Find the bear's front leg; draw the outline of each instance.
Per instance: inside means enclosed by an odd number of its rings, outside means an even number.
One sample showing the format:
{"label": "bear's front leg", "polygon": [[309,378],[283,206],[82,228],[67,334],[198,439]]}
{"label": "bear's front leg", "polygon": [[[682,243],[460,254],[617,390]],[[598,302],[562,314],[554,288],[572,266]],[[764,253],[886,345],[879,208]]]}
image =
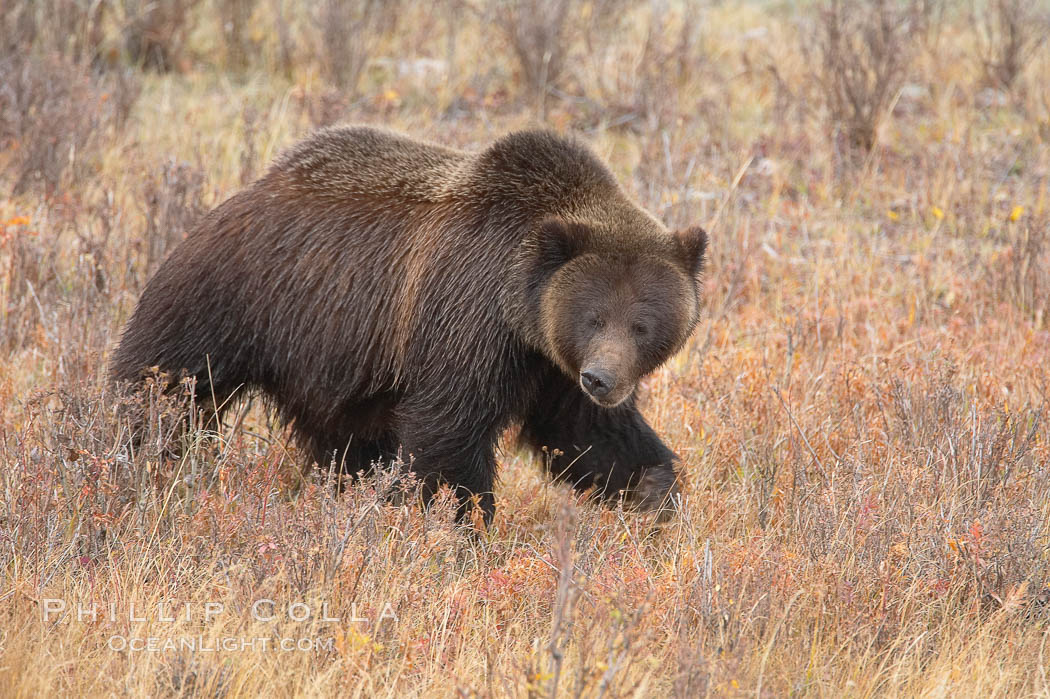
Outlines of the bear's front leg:
{"label": "bear's front leg", "polygon": [[571,381],[559,372],[546,380],[537,400],[523,420],[520,441],[536,450],[546,449],[545,459],[552,476],[570,483],[579,491],[594,487],[602,498],[615,498],[624,490],[629,501],[642,510],[662,509],[667,515],[673,510],[677,484],[674,466],[678,458],[660,439],[635,406],[633,396],[615,408],[605,408],[595,404]]}
{"label": "bear's front leg", "polygon": [[486,528],[490,525],[495,513],[494,487],[496,464],[494,452],[496,439],[492,430],[453,429],[448,425],[439,433],[432,427],[441,422],[430,419],[402,421],[399,431],[402,458],[421,481],[424,501],[429,503],[442,485],[450,485],[458,498],[457,523],[467,520],[476,497]]}

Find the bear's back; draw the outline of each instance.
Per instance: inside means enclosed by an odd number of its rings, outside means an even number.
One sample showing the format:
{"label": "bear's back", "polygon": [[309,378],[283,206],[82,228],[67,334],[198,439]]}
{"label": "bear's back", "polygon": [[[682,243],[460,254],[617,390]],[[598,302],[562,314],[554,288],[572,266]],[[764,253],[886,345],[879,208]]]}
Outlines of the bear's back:
{"label": "bear's back", "polygon": [[469,153],[414,139],[378,128],[365,126],[338,126],[323,129],[279,155],[264,178],[264,182],[278,180],[282,186],[311,196],[326,195],[346,199],[437,201],[447,197],[449,183],[453,182],[469,157]]}
{"label": "bear's back", "polygon": [[519,217],[539,210],[548,213],[569,203],[578,205],[593,197],[621,199],[622,195],[616,179],[590,149],[574,139],[544,130],[526,130],[508,134],[481,150],[466,152],[369,126],[342,126],[325,128],[278,156],[262,182],[279,185],[280,190],[314,199],[318,197],[386,203],[453,203],[458,206],[494,204],[499,208],[512,208]]}

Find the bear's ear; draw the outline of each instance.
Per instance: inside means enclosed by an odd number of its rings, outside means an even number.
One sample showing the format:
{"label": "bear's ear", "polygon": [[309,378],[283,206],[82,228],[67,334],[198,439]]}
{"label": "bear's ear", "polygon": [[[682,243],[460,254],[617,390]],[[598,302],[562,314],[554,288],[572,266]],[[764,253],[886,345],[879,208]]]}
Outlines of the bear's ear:
{"label": "bear's ear", "polygon": [[584,225],[570,223],[558,218],[551,218],[542,222],[532,237],[532,249],[538,268],[553,271],[578,255],[584,248],[588,231]]}
{"label": "bear's ear", "polygon": [[695,226],[682,230],[674,232],[679,258],[687,273],[695,277],[699,275],[703,268],[708,239],[706,232],[700,226]]}

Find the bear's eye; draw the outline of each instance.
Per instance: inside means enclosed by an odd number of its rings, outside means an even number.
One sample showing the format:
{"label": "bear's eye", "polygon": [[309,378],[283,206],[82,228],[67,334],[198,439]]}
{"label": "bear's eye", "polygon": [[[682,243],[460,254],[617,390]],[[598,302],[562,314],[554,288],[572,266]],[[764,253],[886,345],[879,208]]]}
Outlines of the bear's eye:
{"label": "bear's eye", "polygon": [[648,333],[648,329],[646,325],[640,323],[636,323],[632,325],[632,330],[635,335],[641,337],[645,337]]}
{"label": "bear's eye", "polygon": [[600,330],[604,326],[604,322],[599,315],[591,315],[589,319],[589,323],[592,329],[596,330]]}

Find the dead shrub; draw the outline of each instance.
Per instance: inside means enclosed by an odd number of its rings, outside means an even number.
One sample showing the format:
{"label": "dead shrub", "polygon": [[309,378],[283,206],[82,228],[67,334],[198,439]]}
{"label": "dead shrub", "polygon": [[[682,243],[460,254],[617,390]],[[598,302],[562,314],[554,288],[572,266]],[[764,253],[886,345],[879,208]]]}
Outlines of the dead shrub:
{"label": "dead shrub", "polygon": [[963,501],[977,517],[990,498],[1020,472],[1031,473],[1037,468],[1032,448],[1042,426],[1043,415],[1040,411],[1028,409],[1011,412],[986,412],[954,385],[950,370],[932,386],[915,389],[898,380],[892,386],[891,399],[901,443],[910,446],[916,462],[925,464],[939,473],[944,482],[952,486],[953,491],[968,496]]}
{"label": "dead shrub", "polygon": [[987,267],[993,294],[1018,308],[1036,328],[1043,328],[1050,319],[1050,218],[1029,216],[1005,227],[1003,236],[1006,247],[988,263]]}
{"label": "dead shrub", "polygon": [[494,8],[496,25],[507,40],[521,70],[522,79],[541,105],[549,88],[557,84],[561,76],[577,26],[572,20],[573,0],[497,0]]}
{"label": "dead shrub", "polygon": [[400,12],[400,3],[381,0],[325,0],[317,4],[314,23],[320,35],[319,49],[322,72],[329,82],[352,93],[356,90],[365,67],[379,40],[385,33],[394,31]]}
{"label": "dead shrub", "polygon": [[[22,435],[21,463],[13,464],[20,472],[48,475],[25,484],[16,497],[20,517],[38,516],[40,507],[57,507],[63,515],[78,520],[76,531],[71,533],[71,546],[76,555],[97,556],[128,515],[135,524],[159,509],[165,511],[164,527],[173,527],[181,511],[157,507],[164,499],[205,489],[214,480],[199,472],[206,459],[209,439],[192,420],[186,420],[188,400],[186,391],[167,392],[161,382],[149,380],[140,391],[112,390],[84,382],[31,397],[25,407],[35,421],[47,421],[54,429],[32,431]],[[38,529],[37,535],[24,537],[26,555],[40,554],[37,547],[50,544]],[[180,459],[172,461],[171,454],[181,454]]]}
{"label": "dead shrub", "polygon": [[24,54],[15,54],[0,62],[0,146],[11,151],[5,174],[12,179],[11,192],[17,196],[34,187],[50,198],[64,185],[80,180],[91,172],[104,141],[122,127],[140,93],[139,83],[131,75],[119,72],[104,76],[93,75],[89,68],[54,55],[40,57]]}
{"label": "dead shrub", "polygon": [[1050,32],[1050,10],[1043,0],[978,0],[974,3],[971,20],[976,37],[978,55],[986,84],[1003,89],[1009,89],[1031,60]]}
{"label": "dead shrub", "polygon": [[142,273],[148,274],[155,270],[167,252],[185,236],[206,209],[203,200],[204,183],[205,179],[203,170],[199,167],[171,159],[160,168],[146,181],[142,198],[146,223],[145,233],[139,240],[146,261]]}
{"label": "dead shrub", "polygon": [[248,57],[251,51],[248,39],[248,26],[258,0],[220,0],[218,8],[221,31],[226,50],[227,64],[232,70],[243,71],[248,67]]}
{"label": "dead shrub", "polygon": [[[628,128],[641,135],[647,128],[658,130],[672,123],[683,113],[699,116],[709,133],[720,129],[727,120],[723,86],[725,79],[709,56],[704,32],[706,3],[696,2],[674,5],[663,2],[650,2],[645,10],[640,10],[638,0],[604,0],[593,4],[583,25],[582,55],[574,55],[569,72],[583,98],[574,100],[582,113],[576,124],[578,128],[590,129],[602,124],[615,128]],[[634,23],[642,23],[646,29],[641,41],[624,41],[617,33],[629,34]]]}
{"label": "dead shrub", "polygon": [[56,56],[40,59],[15,56],[6,61],[2,69],[4,89],[0,94],[0,138],[11,153],[6,172],[14,180],[9,189],[16,197],[35,185],[39,185],[49,195],[58,190],[64,172],[83,158],[85,148],[93,133],[99,105],[89,77]]}
{"label": "dead shrub", "polygon": [[301,115],[307,119],[313,128],[323,128],[336,123],[346,118],[349,107],[349,103],[344,92],[332,87],[327,87],[316,91],[298,90],[294,95],[297,107]]}
{"label": "dead shrub", "polygon": [[0,355],[6,356],[33,340],[37,326],[32,320],[40,316],[38,291],[53,278],[53,272],[46,263],[50,257],[48,248],[36,229],[30,229],[28,221],[25,225],[12,225],[0,223]]}
{"label": "dead shrub", "polygon": [[666,11],[658,11],[655,3],[640,62],[634,93],[634,109],[654,123],[665,124],[681,111],[681,85],[684,77],[696,74],[703,66],[704,58],[700,49],[700,16],[695,5],[689,3],[684,9],[676,27]]}
{"label": "dead shrub", "polygon": [[295,44],[289,22],[289,17],[284,8],[284,0],[271,0],[270,8],[274,24],[274,28],[278,41],[278,65],[280,70],[287,79],[291,79],[293,74],[293,56],[295,52]]}
{"label": "dead shrub", "polygon": [[604,95],[616,89],[614,82],[619,76],[619,70],[607,71],[610,65],[615,66],[621,46],[618,40],[622,38],[622,32],[627,22],[627,17],[632,6],[638,4],[636,0],[597,0],[592,5],[590,16],[583,29],[584,60],[591,65],[591,74],[588,81],[596,83],[597,89]]}
{"label": "dead shrub", "polygon": [[920,475],[909,486],[909,503],[919,503],[951,493],[951,509],[957,522],[954,527],[947,521],[925,523],[926,531],[908,520],[913,516],[902,512],[898,525],[934,544],[917,561],[920,571],[929,576],[954,580],[952,595],[962,600],[1005,600],[1010,587],[1045,578],[1047,570],[1037,533],[1042,515],[1029,503],[1009,502],[1014,493],[1045,477],[1040,445],[1045,443],[1047,426],[1045,407],[992,410],[983,407],[956,383],[953,367],[947,367],[938,378],[919,384],[894,379],[888,401],[895,419],[893,428],[904,464],[911,463]]}
{"label": "dead shrub", "polygon": [[17,52],[25,50],[32,44],[36,30],[35,14],[31,10],[31,6],[25,2],[12,2],[0,5],[0,58],[6,58]]}
{"label": "dead shrub", "polygon": [[56,53],[75,63],[96,61],[101,55],[107,40],[105,20],[110,4],[109,0],[13,0],[0,10],[0,29],[4,36],[2,49],[7,53],[36,49],[42,52]]}
{"label": "dead shrub", "polygon": [[820,7],[815,26],[811,32],[803,32],[803,51],[809,56],[825,103],[832,133],[843,137],[851,150],[862,153],[870,152],[876,143],[879,125],[903,83],[914,55],[926,31],[933,3],[925,0],[829,0]]}
{"label": "dead shrub", "polygon": [[600,81],[604,76],[600,64],[608,55],[607,47],[611,38],[619,29],[625,16],[637,0],[597,0],[585,3],[572,0],[491,0],[483,13],[496,28],[506,41],[517,64],[524,85],[539,107],[542,116],[547,95],[554,90],[564,89],[572,47],[581,41],[587,52],[579,61],[594,64]]}
{"label": "dead shrub", "polygon": [[187,39],[196,22],[196,10],[201,0],[169,0],[165,2],[153,2],[149,0],[122,0],[125,18],[124,45],[130,59],[144,68],[165,72],[176,70],[185,59]]}

